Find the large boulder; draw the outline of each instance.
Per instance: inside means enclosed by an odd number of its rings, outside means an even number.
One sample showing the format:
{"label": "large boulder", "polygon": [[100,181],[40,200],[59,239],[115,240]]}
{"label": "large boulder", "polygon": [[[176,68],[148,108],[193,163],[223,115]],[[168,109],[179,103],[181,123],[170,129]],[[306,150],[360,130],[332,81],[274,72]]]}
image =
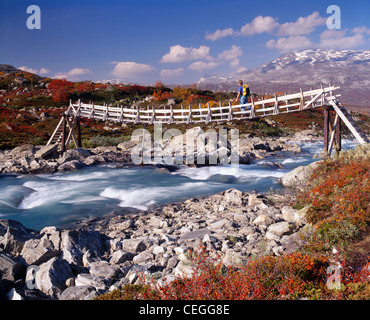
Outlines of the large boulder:
{"label": "large boulder", "polygon": [[[44,293],[49,296],[53,298],[57,298],[60,293],[66,289],[66,280],[74,276],[69,265],[67,261],[57,257],[55,257],[40,265],[39,269],[35,275],[35,283],[37,288]],[[30,278],[34,277],[32,273],[28,273],[26,277],[26,281],[30,280]]]}
{"label": "large boulder", "polygon": [[68,288],[64,290],[60,296],[59,300],[91,300],[89,299],[96,295],[96,290],[94,286],[88,285],[82,285],[80,286],[73,286]]}
{"label": "large boulder", "polygon": [[35,158],[46,158],[54,153],[56,153],[58,148],[58,146],[57,144],[54,144],[50,145],[42,146],[35,154]]}
{"label": "large boulder", "polygon": [[85,164],[79,160],[70,160],[72,161],[68,161],[62,164],[58,167],[58,171],[60,172],[75,171],[85,166]]}
{"label": "large boulder", "polygon": [[88,157],[92,155],[92,154],[89,150],[82,148],[74,148],[76,149],[71,149],[66,151],[63,155],[61,162],[65,163],[74,160],[78,160],[82,162]]}
{"label": "large boulder", "polygon": [[26,241],[34,237],[31,231],[27,229],[20,223],[16,221],[8,219],[3,219],[5,220],[0,220],[0,248],[5,252],[11,252],[15,254],[20,253]]}
{"label": "large boulder", "polygon": [[306,166],[301,166],[296,168],[283,176],[278,180],[283,186],[287,187],[300,189],[304,189],[307,184],[309,179],[312,174],[313,170],[318,167],[321,162],[322,161],[318,161]]}
{"label": "large boulder", "polygon": [[30,144],[26,144],[22,145],[13,149],[9,154],[11,156],[15,158],[29,157],[33,157],[33,156],[35,149],[34,145]]}
{"label": "large boulder", "polygon": [[47,235],[45,235],[40,239],[31,239],[26,242],[25,243],[22,250],[21,255],[26,262],[30,265],[39,265],[60,254],[59,247],[55,247],[53,242],[49,239]]}
{"label": "large boulder", "polygon": [[268,232],[280,237],[283,235],[287,234],[291,234],[294,229],[294,224],[286,221],[282,221],[284,222],[280,222],[270,225],[268,228]]}
{"label": "large boulder", "polygon": [[3,252],[0,252],[0,275],[2,280],[5,281],[13,282],[17,280],[22,278],[26,269],[25,265],[24,264],[19,262],[15,259],[13,258],[9,255]]}
{"label": "large boulder", "polygon": [[234,188],[230,189],[229,189],[224,192],[224,201],[230,205],[236,205],[240,206],[242,205],[242,201],[243,193],[240,191]]}
{"label": "large boulder", "polygon": [[92,262],[90,265],[90,274],[94,275],[113,279],[116,278],[120,271],[120,267],[112,265],[105,261],[98,261],[96,262]]}
{"label": "large boulder", "polygon": [[142,239],[125,239],[121,242],[122,248],[122,249],[129,252],[134,254],[137,253],[144,251],[147,247]]}
{"label": "large boulder", "polygon": [[62,257],[70,263],[75,265],[83,266],[82,258],[84,254],[89,250],[92,256],[100,257],[104,252],[104,240],[101,234],[97,232],[93,231],[75,230],[65,230],[61,232],[61,239],[60,248],[62,252]]}

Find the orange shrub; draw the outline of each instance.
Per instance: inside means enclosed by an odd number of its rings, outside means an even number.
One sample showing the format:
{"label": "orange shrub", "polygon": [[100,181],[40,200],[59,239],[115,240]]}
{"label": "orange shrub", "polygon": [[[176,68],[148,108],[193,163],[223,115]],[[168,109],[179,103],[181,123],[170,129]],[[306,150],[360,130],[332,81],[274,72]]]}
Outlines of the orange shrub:
{"label": "orange shrub", "polygon": [[315,244],[320,249],[330,249],[331,245],[344,244],[353,240],[369,227],[366,226],[370,223],[370,175],[369,171],[370,167],[369,155],[365,152],[362,156],[351,156],[361,152],[361,147],[358,151],[344,152],[340,158],[325,160],[313,173],[311,179],[312,183],[310,188],[300,196],[299,201],[305,204],[312,204],[307,216],[309,222],[316,224],[316,232],[314,236]]}

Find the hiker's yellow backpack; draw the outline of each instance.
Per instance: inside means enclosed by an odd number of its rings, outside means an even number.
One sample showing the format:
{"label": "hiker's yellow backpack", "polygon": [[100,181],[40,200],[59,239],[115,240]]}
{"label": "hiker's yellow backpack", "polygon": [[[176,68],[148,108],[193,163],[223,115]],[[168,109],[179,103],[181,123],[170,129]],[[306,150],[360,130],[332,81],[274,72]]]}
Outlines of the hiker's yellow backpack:
{"label": "hiker's yellow backpack", "polygon": [[243,84],[243,96],[250,96],[250,90],[247,84]]}

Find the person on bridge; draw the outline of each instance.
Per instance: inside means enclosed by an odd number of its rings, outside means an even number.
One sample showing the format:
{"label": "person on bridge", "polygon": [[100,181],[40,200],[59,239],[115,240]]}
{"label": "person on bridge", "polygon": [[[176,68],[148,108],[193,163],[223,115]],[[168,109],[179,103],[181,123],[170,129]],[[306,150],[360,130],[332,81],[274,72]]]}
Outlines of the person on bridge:
{"label": "person on bridge", "polygon": [[[238,94],[235,100],[236,101],[238,101],[240,98],[240,104],[243,105],[249,103],[250,91],[250,90],[247,84],[243,84],[243,80],[239,80],[239,83]],[[245,106],[241,106],[241,110],[244,111],[245,111]],[[247,107],[249,111],[251,109],[248,105]],[[243,113],[243,117],[247,115]]]}

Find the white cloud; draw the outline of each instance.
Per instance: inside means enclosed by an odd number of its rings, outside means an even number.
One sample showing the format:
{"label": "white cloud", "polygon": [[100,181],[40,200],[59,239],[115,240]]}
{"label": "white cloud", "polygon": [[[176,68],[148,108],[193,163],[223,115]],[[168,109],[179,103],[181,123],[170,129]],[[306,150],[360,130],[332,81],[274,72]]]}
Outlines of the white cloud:
{"label": "white cloud", "polygon": [[355,48],[365,43],[363,35],[356,29],[351,30],[356,33],[352,36],[347,36],[347,30],[326,30],[321,34],[320,38],[320,42],[318,45],[319,48],[328,49],[350,49]]}
{"label": "white cloud", "polygon": [[370,29],[365,26],[361,27],[357,27],[352,30],[353,33],[360,34],[365,34],[370,35]]}
{"label": "white cloud", "polygon": [[179,68],[177,69],[164,69],[160,71],[160,75],[165,78],[168,78],[175,77],[179,76],[183,74],[185,70],[183,68]]}
{"label": "white cloud", "polygon": [[23,71],[32,73],[37,74],[46,74],[50,73],[50,70],[43,67],[40,70],[29,68],[25,66],[22,66],[17,69],[23,70]]}
{"label": "white cloud", "polygon": [[216,67],[221,63],[217,62],[210,62],[199,61],[192,63],[188,68],[191,70],[198,71],[202,71],[208,69],[212,69]]}
{"label": "white cloud", "polygon": [[325,25],[327,18],[320,17],[319,13],[315,11],[310,15],[306,17],[299,17],[296,22],[290,23],[285,23],[279,26],[278,33],[279,36],[304,35],[312,33],[315,29],[317,27],[321,25]]}
{"label": "white cloud", "polygon": [[218,60],[234,60],[242,55],[243,53],[240,47],[235,45],[232,45],[231,49],[223,51],[223,52],[218,55]]}
{"label": "white cloud", "polygon": [[272,49],[276,49],[280,51],[285,51],[298,50],[307,48],[312,47],[312,43],[307,37],[303,36],[291,36],[287,38],[280,38],[277,40],[271,40],[266,43],[266,47]]}
{"label": "white cloud", "polygon": [[213,33],[209,32],[206,33],[206,37],[204,37],[208,40],[215,41],[219,39],[224,37],[231,36],[234,34],[234,30],[231,28],[227,28],[222,30],[218,29],[214,32]]}
{"label": "white cloud", "polygon": [[206,39],[214,41],[224,37],[235,35],[242,36],[250,36],[263,33],[275,34],[281,36],[304,35],[312,33],[316,27],[326,24],[326,18],[320,17],[319,12],[316,11],[306,17],[300,17],[294,22],[288,22],[283,24],[279,24],[276,18],[269,16],[258,16],[253,19],[252,22],[248,23],[241,27],[240,31],[235,31],[231,28],[224,29],[206,33]]}
{"label": "white cloud", "polygon": [[85,74],[91,74],[91,71],[88,69],[79,68],[75,68],[71,70],[67,73],[67,74],[72,77],[79,76]]}
{"label": "white cloud", "polygon": [[194,60],[205,59],[209,60],[211,59],[209,55],[210,48],[206,46],[200,46],[199,48],[185,47],[184,47],[180,45],[170,46],[170,52],[164,55],[161,60],[160,62],[165,63],[178,63],[186,61],[190,61]]}
{"label": "white cloud", "polygon": [[51,72],[49,69],[45,68],[41,68],[39,71],[39,74],[43,74],[41,75],[47,74]]}
{"label": "white cloud", "polygon": [[264,17],[262,16],[258,16],[250,23],[245,24],[237,34],[240,35],[252,35],[264,33],[264,32],[271,33],[276,29],[279,25],[275,18],[268,16]]}
{"label": "white cloud", "polygon": [[112,73],[115,76],[121,79],[129,79],[134,78],[141,75],[155,71],[155,67],[145,64],[141,64],[134,62],[117,62],[115,67]]}
{"label": "white cloud", "polygon": [[67,72],[65,72],[57,73],[54,77],[58,79],[63,79],[73,80],[71,81],[79,80],[79,76],[92,73],[89,69],[79,68],[74,68]]}
{"label": "white cloud", "polygon": [[230,62],[230,66],[233,67],[238,67],[240,63],[240,60],[237,58],[235,59]]}

